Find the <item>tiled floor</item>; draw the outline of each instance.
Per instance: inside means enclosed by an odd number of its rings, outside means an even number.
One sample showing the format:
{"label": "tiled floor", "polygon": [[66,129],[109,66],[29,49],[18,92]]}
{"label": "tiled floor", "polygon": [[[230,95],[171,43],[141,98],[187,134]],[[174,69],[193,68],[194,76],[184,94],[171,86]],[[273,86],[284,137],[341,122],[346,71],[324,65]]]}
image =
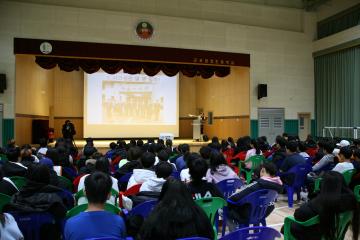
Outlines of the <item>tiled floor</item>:
{"label": "tiled floor", "polygon": [[[268,226],[273,228],[279,231],[280,233],[280,230],[284,222],[285,217],[288,216],[293,215],[295,209],[299,207],[299,206],[305,202],[301,201],[299,202],[295,201],[294,200],[294,204],[293,208],[289,208],[288,205],[287,200],[287,196],[285,195],[279,195],[278,200],[275,204],[275,208],[274,210],[266,220]],[[349,230],[345,236],[345,240],[351,240],[351,234]],[[284,239],[283,236],[279,239]],[[296,200],[296,196],[294,196],[295,198]]]}

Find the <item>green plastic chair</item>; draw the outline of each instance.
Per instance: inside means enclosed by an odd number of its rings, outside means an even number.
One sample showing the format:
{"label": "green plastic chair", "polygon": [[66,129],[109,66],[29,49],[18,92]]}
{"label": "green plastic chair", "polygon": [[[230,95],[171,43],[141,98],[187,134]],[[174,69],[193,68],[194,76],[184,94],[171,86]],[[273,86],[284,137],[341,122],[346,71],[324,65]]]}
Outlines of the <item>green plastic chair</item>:
{"label": "green plastic chair", "polygon": [[[69,210],[66,215],[66,218],[69,218],[77,215],[81,212],[83,212],[87,210],[88,208],[88,204],[81,204]],[[104,208],[107,211],[118,215],[121,211],[121,209],[111,204],[107,203],[105,203]]]}
{"label": "green plastic chair", "polygon": [[[78,201],[81,197],[86,197],[84,190],[85,189],[81,189],[80,191],[75,194],[75,199],[77,203]],[[119,195],[119,192],[114,189],[111,189],[111,195],[115,197],[115,199],[117,199]],[[117,203],[116,206],[118,206]]]}
{"label": "green plastic chair", "polygon": [[243,162],[244,163],[252,162],[251,169],[249,170],[243,169],[241,166],[242,161],[239,161],[239,170],[240,168],[239,174],[241,177],[241,172],[244,172],[247,184],[248,184],[251,182],[253,173],[255,169],[259,166],[264,162],[265,158],[263,155],[256,155],[249,158],[249,159]]}
{"label": "green plastic chair", "polygon": [[212,225],[213,225],[213,229],[215,238],[214,239],[216,240],[217,238],[217,228],[215,222],[215,217],[218,210],[226,206],[227,206],[227,202],[222,198],[218,197],[213,197],[209,198],[204,198],[195,200],[196,204],[201,207],[209,218]]}
{"label": "green plastic chair", "polygon": [[358,202],[360,202],[360,185],[356,185],[358,186],[355,186],[354,191],[355,196]]}
{"label": "green plastic chair", "polygon": [[4,162],[4,163],[8,161],[8,159],[6,155],[4,154],[0,154],[0,161]]}
{"label": "green plastic chair", "polygon": [[19,190],[25,186],[27,182],[27,179],[25,177],[17,176],[12,176],[14,177],[10,177],[10,179],[15,185],[18,189]]}
{"label": "green plastic chair", "polygon": [[9,196],[5,194],[0,193],[0,212],[2,212],[3,207],[9,203],[11,199],[11,196]]}
{"label": "green plastic chair", "polygon": [[[296,239],[291,233],[291,224],[296,223],[303,226],[304,227],[308,227],[319,223],[320,219],[318,215],[304,222],[297,221],[293,216],[289,216],[285,218],[284,225],[284,240],[296,240]],[[349,212],[345,212],[340,214],[339,224],[337,224],[337,232],[338,234],[335,240],[343,240],[349,223],[351,221],[353,214],[350,210]]]}
{"label": "green plastic chair", "polygon": [[66,185],[65,187],[66,189],[67,190],[72,193],[73,191],[73,183],[67,178],[63,176],[58,176],[58,178],[62,180]]}
{"label": "green plastic chair", "polygon": [[[353,174],[357,171],[354,169],[350,169],[352,170],[348,170],[342,173],[345,180],[346,185],[349,185],[351,181]],[[320,190],[320,185],[322,178],[320,177],[316,179],[315,182],[314,188],[314,192],[316,192]]]}

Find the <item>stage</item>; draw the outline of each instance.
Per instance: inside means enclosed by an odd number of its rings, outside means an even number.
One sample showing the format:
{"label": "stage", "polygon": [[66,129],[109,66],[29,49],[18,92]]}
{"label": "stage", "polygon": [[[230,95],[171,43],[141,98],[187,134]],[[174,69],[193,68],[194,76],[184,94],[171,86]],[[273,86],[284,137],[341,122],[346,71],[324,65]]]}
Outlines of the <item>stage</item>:
{"label": "stage", "polygon": [[[174,147],[179,145],[180,144],[187,144],[190,146],[190,150],[193,152],[198,152],[201,147],[204,146],[208,145],[211,141],[205,142],[204,141],[200,142],[193,141],[192,139],[174,139],[173,141],[173,145]],[[110,139],[108,140],[94,140],[94,144],[95,146],[100,152],[105,153],[109,148],[110,143],[113,142],[117,142],[117,139]],[[86,140],[75,140],[75,143],[77,147],[81,150],[84,146],[86,144]],[[50,146],[54,147],[55,143],[55,142],[50,144]],[[143,139],[144,143],[146,143],[147,139]],[[131,142],[129,141],[131,140],[126,140],[127,143]]]}

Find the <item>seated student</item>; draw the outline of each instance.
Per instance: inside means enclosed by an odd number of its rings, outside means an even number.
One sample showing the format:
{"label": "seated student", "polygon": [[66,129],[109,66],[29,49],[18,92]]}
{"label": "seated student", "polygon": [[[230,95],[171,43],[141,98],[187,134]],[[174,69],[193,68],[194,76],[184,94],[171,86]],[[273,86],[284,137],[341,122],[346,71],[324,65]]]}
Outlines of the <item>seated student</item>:
{"label": "seated student", "polygon": [[307,146],[305,142],[299,142],[298,146],[299,154],[300,155],[307,159],[308,158],[310,157],[308,153],[306,152],[307,148]]}
{"label": "seated student", "polygon": [[153,177],[145,181],[141,186],[139,193],[133,196],[126,197],[122,197],[123,205],[126,209],[130,210],[137,205],[143,202],[151,200],[158,200],[159,196],[162,189],[163,185],[166,181],[171,175],[172,171],[172,167],[169,163],[165,162],[161,162],[155,166],[155,169],[156,177]]}
{"label": "seated student", "polygon": [[109,146],[110,148],[111,149],[107,151],[105,155],[106,158],[111,159],[115,156],[117,145],[115,142],[111,142]]}
{"label": "seated student", "polygon": [[[58,194],[63,190],[50,184],[50,172],[46,165],[38,164],[34,164],[29,166],[27,176],[28,180],[25,186],[17,193],[13,195],[10,203],[5,207],[4,211],[29,212],[50,212],[54,216],[55,220],[60,220],[65,218],[66,212],[67,210],[62,199]],[[57,239],[61,234],[60,224],[55,224],[53,225],[46,225],[46,228],[42,229],[40,234],[42,239]]]}
{"label": "seated student", "polygon": [[210,239],[214,238],[212,226],[209,219],[204,212],[194,201],[185,184],[179,181],[170,178],[164,185],[160,195],[159,202],[155,208],[145,220],[138,235],[139,239],[153,240],[164,239],[175,239],[198,236]]}
{"label": "seated student", "polygon": [[173,170],[171,164],[166,162],[159,162],[155,167],[155,172],[156,176],[148,179],[143,182],[140,188],[140,192],[146,191],[155,192],[161,192],[162,187],[165,182],[171,174]]}
{"label": "seated student", "polygon": [[197,158],[189,162],[189,172],[191,177],[191,181],[188,183],[188,187],[190,192],[192,195],[194,200],[203,198],[212,197],[219,197],[224,198],[223,194],[220,191],[215,184],[207,182],[207,181],[202,179],[205,177],[208,168],[205,160],[201,158]]}
{"label": "seated student", "polygon": [[215,184],[223,180],[233,178],[239,178],[237,174],[228,166],[224,157],[221,153],[214,152],[211,154],[210,161],[210,170],[209,168],[206,174],[206,180],[209,182],[215,183]]}
{"label": "seated student", "polygon": [[137,168],[141,168],[140,158],[141,158],[143,152],[142,151],[140,147],[135,146],[130,148],[129,149],[127,153],[127,161],[125,164],[120,161],[121,165],[122,163],[121,168],[119,164],[119,168],[115,174],[115,177],[119,178],[125,175],[130,172],[134,172],[132,171]]}
{"label": "seated student", "polygon": [[9,178],[5,177],[4,178],[4,174],[2,170],[2,168],[0,165],[0,193],[10,196],[11,196],[18,192],[19,191],[17,187],[15,185]]}
{"label": "seated student", "polygon": [[12,215],[8,213],[4,213],[0,212],[0,240],[20,240],[24,239],[23,235],[18,226],[16,221]]}
{"label": "seated student", "polygon": [[37,151],[37,157],[40,159],[44,157],[45,156],[48,149],[47,143],[48,145],[47,139],[43,138],[40,138],[39,141],[40,146],[38,150]]}
{"label": "seated student", "polygon": [[341,173],[345,172],[345,171],[354,169],[354,165],[351,163],[352,151],[350,148],[351,147],[343,147],[339,149],[341,150],[340,151],[338,155],[339,163],[335,165],[335,167],[331,170],[334,171]]}
{"label": "seated student", "polygon": [[208,166],[210,165],[210,161],[211,151],[212,151],[210,147],[206,146],[202,146],[199,151],[199,152],[201,156],[206,162]]}
{"label": "seated student", "polygon": [[[272,163],[264,163],[261,167],[260,174],[260,178],[256,180],[252,183],[244,186],[236,191],[230,198],[231,200],[236,202],[240,200],[251,193],[263,189],[267,189],[274,190],[280,193],[283,191],[283,186],[282,182],[278,176],[275,175],[277,171],[276,166]],[[241,206],[236,206],[231,204],[228,206],[229,210],[229,217],[230,227],[232,221],[239,223],[246,223],[249,216],[249,212],[250,210],[249,206],[245,205]],[[274,209],[274,205],[268,207],[266,214],[267,217]]]}
{"label": "seated student", "polygon": [[[109,160],[103,157],[101,157],[97,159],[95,163],[95,171],[99,171],[109,175],[112,181],[112,187],[114,190],[119,191],[118,186],[118,180],[110,175],[110,165]],[[78,191],[83,190],[85,185],[84,185],[86,177],[90,174],[84,174],[80,179],[78,186]],[[82,204],[87,203],[87,199],[84,197],[83,197],[78,200],[78,204]],[[108,202],[112,204],[115,204],[115,199],[112,195],[108,201]]]}
{"label": "seated student", "polygon": [[312,168],[313,173],[314,172],[317,172],[326,167],[329,166],[334,163],[334,158],[333,151],[335,146],[334,146],[333,142],[325,142],[323,145],[323,150],[325,154],[320,160],[320,161],[315,164]]}
{"label": "seated student", "polygon": [[154,165],[155,161],[155,156],[154,154],[149,152],[145,152],[141,157],[141,164],[143,168],[139,169],[134,169],[132,175],[129,180],[127,185],[127,189],[128,189],[137,184],[141,184],[148,180],[148,179],[156,177],[155,173],[153,170]]}
{"label": "seated student", "polygon": [[306,163],[306,159],[297,153],[298,143],[295,141],[289,141],[286,146],[287,148],[287,156],[284,160],[280,168],[281,171],[284,172],[288,171],[288,170],[297,165]]}
{"label": "seated student", "polygon": [[169,158],[170,156],[167,150],[165,149],[161,150],[157,155],[158,161],[159,159],[158,163],[154,164],[156,165],[162,162],[167,162],[171,164],[173,171],[177,171],[176,166],[174,163],[170,163]]}
{"label": "seated student", "polygon": [[181,156],[177,158],[175,163],[176,165],[177,170],[180,171],[186,168],[186,163],[185,158],[190,152],[190,148],[188,144],[182,144],[178,147],[181,154]]}
{"label": "seated student", "polygon": [[273,151],[274,151],[270,158],[271,158],[272,162],[278,167],[276,168],[280,168],[281,165],[286,157],[286,141],[283,137],[279,136],[277,136],[275,140],[275,144],[273,147]]}
{"label": "seated student", "polygon": [[350,224],[352,225],[353,239],[357,239],[359,232],[359,214],[356,200],[353,193],[346,185],[343,176],[337,172],[329,171],[324,174],[322,178],[320,192],[317,196],[296,209],[294,213],[294,218],[298,221],[306,221],[319,214],[320,219],[320,223],[310,227],[306,227],[296,224],[292,224],[291,229],[291,233],[296,239],[317,240],[323,239],[323,235],[330,239],[340,239],[336,234],[335,220],[338,215],[343,212],[349,211],[353,212],[352,220]]}
{"label": "seated student", "polygon": [[186,183],[190,182],[191,178],[189,171],[189,167],[190,162],[196,159],[201,158],[201,156],[197,153],[189,153],[186,157],[185,162],[186,160],[186,168],[182,169],[180,173],[180,179],[181,181]]}
{"label": "seated student", "polygon": [[121,239],[125,238],[125,233],[126,231],[123,219],[119,216],[104,210],[104,205],[107,199],[109,199],[112,186],[112,181],[109,175],[101,172],[95,172],[85,178],[85,182],[86,196],[89,202],[88,208],[86,212],[82,212],[66,221],[64,232],[64,240],[72,240],[96,238],[117,238]]}
{"label": "seated student", "polygon": [[20,158],[20,148],[16,147],[8,150],[6,154],[8,159],[8,161],[3,164],[3,166],[4,176],[8,177],[17,176],[25,176],[27,171],[27,167],[20,163],[21,159]]}

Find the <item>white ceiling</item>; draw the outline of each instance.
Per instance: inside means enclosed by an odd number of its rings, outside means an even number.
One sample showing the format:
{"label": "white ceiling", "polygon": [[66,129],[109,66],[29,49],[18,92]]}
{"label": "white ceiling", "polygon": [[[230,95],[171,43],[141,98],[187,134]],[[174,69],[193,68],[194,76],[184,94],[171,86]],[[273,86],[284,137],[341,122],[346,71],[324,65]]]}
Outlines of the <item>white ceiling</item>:
{"label": "white ceiling", "polygon": [[[129,6],[134,5],[139,6],[139,4],[144,3],[144,5],[149,5],[149,2],[154,2],[154,5],[161,4],[172,4],[175,0],[169,0],[165,1],[159,0],[9,0],[11,1],[15,1],[33,3],[44,4],[49,5],[64,6],[86,8],[108,10],[121,11],[126,10]],[[316,0],[197,0],[203,2],[212,1],[235,2],[253,4],[264,5],[269,6],[302,9],[305,7],[303,2],[310,1],[318,1]],[[196,0],[180,0],[183,1],[191,2],[196,2]],[[142,12],[141,9],[138,9],[139,12]]]}

